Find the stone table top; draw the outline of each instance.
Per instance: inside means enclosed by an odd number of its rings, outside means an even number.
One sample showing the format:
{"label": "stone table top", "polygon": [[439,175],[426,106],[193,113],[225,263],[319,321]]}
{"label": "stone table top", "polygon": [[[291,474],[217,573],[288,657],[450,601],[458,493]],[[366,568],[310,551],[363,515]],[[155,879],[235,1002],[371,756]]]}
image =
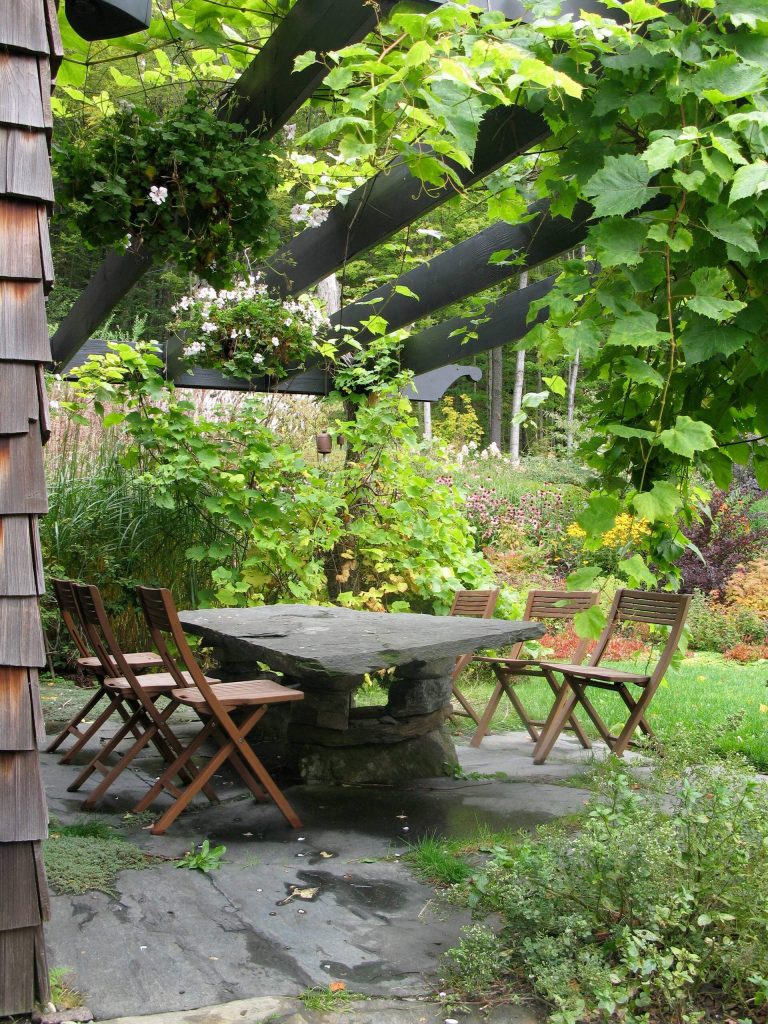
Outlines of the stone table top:
{"label": "stone table top", "polygon": [[417,668],[431,662],[455,658],[464,653],[487,648],[496,648],[543,635],[544,626],[534,622],[404,613],[366,612],[334,607],[283,604],[252,608],[229,608],[180,612],[180,619],[186,631],[200,636],[236,659],[260,661],[287,675],[306,674],[325,677],[356,676],[394,666]]}

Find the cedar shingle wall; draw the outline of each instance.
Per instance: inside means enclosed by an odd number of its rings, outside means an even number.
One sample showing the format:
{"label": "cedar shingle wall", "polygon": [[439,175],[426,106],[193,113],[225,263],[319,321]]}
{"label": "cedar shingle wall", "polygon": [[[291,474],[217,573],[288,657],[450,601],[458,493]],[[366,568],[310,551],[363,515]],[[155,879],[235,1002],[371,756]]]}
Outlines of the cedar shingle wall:
{"label": "cedar shingle wall", "polygon": [[54,0],[1,0],[0,5],[0,1015],[29,1012],[36,1001],[49,998],[43,924],[48,915],[48,895],[40,848],[48,824],[37,749],[44,737],[37,675],[45,660],[38,601],[44,585],[36,518],[47,510],[41,451],[49,430],[41,364],[50,358],[44,298],[54,279],[48,232],[48,214],[53,196],[49,161],[51,68],[57,69],[62,55]]}

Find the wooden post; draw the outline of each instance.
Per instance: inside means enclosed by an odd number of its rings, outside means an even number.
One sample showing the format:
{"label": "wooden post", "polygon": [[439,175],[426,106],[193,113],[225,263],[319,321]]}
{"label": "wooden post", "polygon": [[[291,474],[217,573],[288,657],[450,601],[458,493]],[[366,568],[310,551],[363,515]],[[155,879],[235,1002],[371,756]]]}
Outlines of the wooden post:
{"label": "wooden post", "polygon": [[54,0],[26,0],[0,6],[0,185],[0,1015],[30,1013],[36,1001],[48,1001],[49,989],[42,922],[48,917],[48,897],[40,846],[47,833],[47,811],[36,746],[45,738],[38,689],[38,671],[46,663],[38,603],[44,587],[36,517],[48,511],[41,450],[49,432],[42,364],[51,359],[45,313],[45,294],[53,282],[47,220],[53,196],[49,159],[51,74],[56,72],[62,55]]}

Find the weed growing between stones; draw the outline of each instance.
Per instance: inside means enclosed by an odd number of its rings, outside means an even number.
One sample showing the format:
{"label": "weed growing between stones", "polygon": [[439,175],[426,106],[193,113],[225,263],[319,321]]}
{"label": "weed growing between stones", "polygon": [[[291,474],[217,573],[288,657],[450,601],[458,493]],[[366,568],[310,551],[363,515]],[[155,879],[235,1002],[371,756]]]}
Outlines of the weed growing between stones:
{"label": "weed growing between stones", "polygon": [[85,1001],[82,994],[70,984],[69,980],[71,973],[71,967],[56,967],[50,969],[49,974],[51,1001],[59,1011],[71,1009],[83,1006]]}
{"label": "weed growing between stones", "polygon": [[576,829],[557,822],[494,849],[486,866],[459,888],[479,919],[495,914],[502,927],[472,926],[451,955],[446,985],[460,998],[496,1001],[530,989],[550,1007],[550,1024],[576,1024],[584,1019],[633,1024],[693,1024],[730,1016],[742,1024],[765,1022],[768,995],[768,788],[736,760],[695,764],[672,753],[656,759],[641,783],[628,765],[612,757],[596,775],[599,783]]}
{"label": "weed growing between stones", "polygon": [[49,839],[43,845],[45,867],[51,889],[58,894],[80,894],[90,890],[99,890],[111,895],[116,895],[114,883],[117,875],[122,870],[148,868],[158,860],[127,841],[122,835],[103,821],[81,822],[64,826],[52,821]]}
{"label": "weed growing between stones", "polygon": [[368,999],[364,994],[348,992],[343,982],[331,982],[328,987],[321,987],[317,986],[306,989],[298,996],[306,1009],[321,1012],[331,1012],[335,1010],[341,1010],[348,1009],[351,1003]]}

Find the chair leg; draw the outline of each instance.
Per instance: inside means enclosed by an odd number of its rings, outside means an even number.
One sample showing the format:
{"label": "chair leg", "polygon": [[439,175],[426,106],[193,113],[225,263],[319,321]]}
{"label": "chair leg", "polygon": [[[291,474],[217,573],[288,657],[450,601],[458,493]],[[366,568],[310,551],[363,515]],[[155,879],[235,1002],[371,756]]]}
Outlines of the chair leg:
{"label": "chair leg", "polygon": [[488,734],[493,717],[499,705],[502,695],[504,691],[501,683],[497,682],[489,701],[481,717],[476,730],[473,735],[470,741],[470,746],[475,748],[479,747],[484,737]]}
{"label": "chair leg", "polygon": [[77,728],[86,716],[99,702],[105,694],[104,686],[98,683],[95,693],[87,703],[82,707],[75,714],[51,742],[46,746],[45,751],[50,753],[55,752],[68,736],[73,735],[80,739],[83,735]]}
{"label": "chair leg", "polygon": [[[147,809],[162,792],[169,789],[169,784],[174,777],[184,770],[196,752],[210,736],[213,730],[213,721],[203,722],[203,728],[192,740],[187,747],[182,749],[175,760],[171,762],[154,784],[136,805],[133,809],[133,813],[139,813]],[[219,802],[218,797],[214,794],[214,802]]]}
{"label": "chair leg", "polygon": [[[100,729],[116,711],[125,723],[131,718],[131,713],[126,707],[122,697],[105,691],[109,699],[109,704],[79,739],[60,759],[60,764],[69,764],[79,752]],[[136,725],[131,725],[130,730],[137,737]]]}
{"label": "chair leg", "polygon": [[456,698],[463,708],[468,717],[470,717],[475,723],[477,727],[480,723],[480,718],[471,704],[455,684],[452,687],[452,695]]}
{"label": "chair leg", "polygon": [[628,719],[619,736],[614,743],[612,747],[612,751],[616,756],[621,757],[629,744],[636,728],[644,721],[644,713],[653,695],[653,691],[645,690],[635,705]]}
{"label": "chair leg", "polygon": [[[544,764],[565,724],[573,712],[578,698],[565,680],[542,728],[540,736],[533,753],[533,763],[539,765]],[[545,669],[544,674],[549,678],[551,672]],[[551,682],[557,687],[557,683],[552,678]]]}
{"label": "chair leg", "polygon": [[[581,746],[585,749],[591,749],[592,745],[591,741],[584,731],[581,725],[573,713],[568,720],[568,725],[573,731],[579,740]],[[556,684],[554,678],[551,676],[545,677],[556,698],[559,694],[560,688]]]}
{"label": "chair leg", "polygon": [[149,719],[143,707],[141,711],[143,720],[146,725],[145,729],[129,748],[110,769],[106,769],[106,765],[98,764],[93,767],[106,770],[102,780],[81,805],[83,810],[92,810],[115,781],[135,758],[147,745],[153,738],[157,728],[156,724]]}
{"label": "chair leg", "polygon": [[[131,731],[138,728],[141,721],[142,709],[131,713],[123,725],[111,738],[91,759],[72,783],[67,788],[67,792],[76,792],[96,770],[102,769],[101,760],[110,754]],[[123,703],[122,698],[118,698],[119,702]]]}
{"label": "chair leg", "polygon": [[[632,695],[628,690],[625,684],[619,683],[616,688],[628,709],[632,712],[636,706],[637,703]],[[652,739],[655,737],[655,733],[647,722],[644,716],[638,723],[637,727],[642,731],[647,738]]]}

